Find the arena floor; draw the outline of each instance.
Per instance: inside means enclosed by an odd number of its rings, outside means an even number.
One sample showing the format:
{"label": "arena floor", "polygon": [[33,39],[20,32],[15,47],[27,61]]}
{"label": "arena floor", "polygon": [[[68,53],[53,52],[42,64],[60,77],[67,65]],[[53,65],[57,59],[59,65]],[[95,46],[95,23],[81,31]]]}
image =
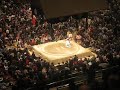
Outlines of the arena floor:
{"label": "arena floor", "polygon": [[96,54],[92,52],[87,48],[85,48],[73,41],[70,41],[71,45],[70,47],[66,47],[66,40],[62,40],[55,42],[51,42],[39,45],[35,45],[33,46],[33,50],[37,56],[40,56],[44,59],[49,62],[53,62],[55,64],[67,61],[68,60],[70,59],[68,58],[75,56],[73,55],[77,55],[80,59],[82,57],[95,56]]}

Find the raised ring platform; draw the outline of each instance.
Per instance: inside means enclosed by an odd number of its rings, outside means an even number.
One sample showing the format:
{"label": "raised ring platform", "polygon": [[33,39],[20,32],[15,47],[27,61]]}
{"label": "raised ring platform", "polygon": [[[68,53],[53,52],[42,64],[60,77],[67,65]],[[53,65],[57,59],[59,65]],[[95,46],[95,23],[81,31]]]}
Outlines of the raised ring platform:
{"label": "raised ring platform", "polygon": [[80,58],[88,56],[93,56],[97,55],[95,54],[88,49],[85,48],[73,41],[70,41],[71,45],[70,47],[66,47],[66,40],[62,40],[55,42],[51,42],[39,45],[35,45],[34,44],[33,49],[35,53],[36,54],[41,56],[41,57],[49,62],[53,62],[55,64],[67,61],[68,59],[69,61],[69,58],[75,55],[76,55]]}

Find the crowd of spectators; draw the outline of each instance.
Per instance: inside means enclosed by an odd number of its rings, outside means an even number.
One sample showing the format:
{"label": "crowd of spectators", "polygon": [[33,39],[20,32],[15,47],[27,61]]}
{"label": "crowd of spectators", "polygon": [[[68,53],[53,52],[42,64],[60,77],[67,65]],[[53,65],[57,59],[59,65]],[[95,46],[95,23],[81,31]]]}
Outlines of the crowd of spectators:
{"label": "crowd of spectators", "polygon": [[[89,78],[88,82],[90,82],[92,78],[93,79],[95,75],[95,71],[102,68],[104,68],[100,66],[101,63],[105,63],[109,66],[119,65],[120,63],[120,52],[119,48],[120,44],[120,30],[119,32],[120,24],[120,19],[117,18],[119,18],[120,12],[118,8],[117,12],[117,16],[113,14],[112,15],[110,14],[114,12],[111,10],[102,10],[98,11],[90,12],[88,16],[88,28],[86,31],[86,21],[83,17],[83,19],[75,19],[71,17],[66,21],[53,24],[50,23],[45,20],[42,24],[40,20],[41,16],[34,13],[35,14],[34,16],[30,5],[30,3],[22,1],[23,2],[17,2],[14,0],[3,0],[5,1],[1,1],[0,9],[2,10],[3,14],[0,15],[0,72],[0,87],[1,89],[5,89],[9,86],[10,86],[14,89],[23,90],[28,88],[34,86],[38,89],[43,88],[45,84],[63,79],[64,78],[68,78],[70,74],[77,72],[86,73],[88,73]],[[67,37],[67,33],[68,31],[72,33],[75,33],[75,41],[80,43],[83,47],[91,47],[96,54],[98,55],[97,57],[87,58],[79,58],[75,55],[76,56],[72,57],[67,61],[62,63],[61,65],[59,62],[57,66],[55,66],[54,63],[50,63],[46,61],[42,58],[40,57],[36,57],[34,52],[30,55],[28,46],[45,43],[47,42],[59,40],[64,39]],[[76,28],[77,26],[76,22],[78,22],[78,28]]]}

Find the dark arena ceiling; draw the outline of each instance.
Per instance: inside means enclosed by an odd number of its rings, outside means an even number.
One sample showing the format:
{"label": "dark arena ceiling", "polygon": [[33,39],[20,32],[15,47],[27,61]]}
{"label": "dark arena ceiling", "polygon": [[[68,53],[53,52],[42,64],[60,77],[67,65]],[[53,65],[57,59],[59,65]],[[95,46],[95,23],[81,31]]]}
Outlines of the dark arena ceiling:
{"label": "dark arena ceiling", "polygon": [[41,7],[44,13],[46,18],[48,19],[55,18],[63,16],[66,16],[78,14],[85,12],[93,11],[95,10],[106,9],[107,7],[107,5],[106,0],[40,0]]}

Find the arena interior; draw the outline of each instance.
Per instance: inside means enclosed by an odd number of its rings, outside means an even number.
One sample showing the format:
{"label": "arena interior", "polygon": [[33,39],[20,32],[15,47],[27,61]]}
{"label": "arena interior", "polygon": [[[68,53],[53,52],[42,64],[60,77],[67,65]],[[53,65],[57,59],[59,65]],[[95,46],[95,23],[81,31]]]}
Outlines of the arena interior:
{"label": "arena interior", "polygon": [[120,0],[1,0],[0,3],[0,90],[120,90]]}

